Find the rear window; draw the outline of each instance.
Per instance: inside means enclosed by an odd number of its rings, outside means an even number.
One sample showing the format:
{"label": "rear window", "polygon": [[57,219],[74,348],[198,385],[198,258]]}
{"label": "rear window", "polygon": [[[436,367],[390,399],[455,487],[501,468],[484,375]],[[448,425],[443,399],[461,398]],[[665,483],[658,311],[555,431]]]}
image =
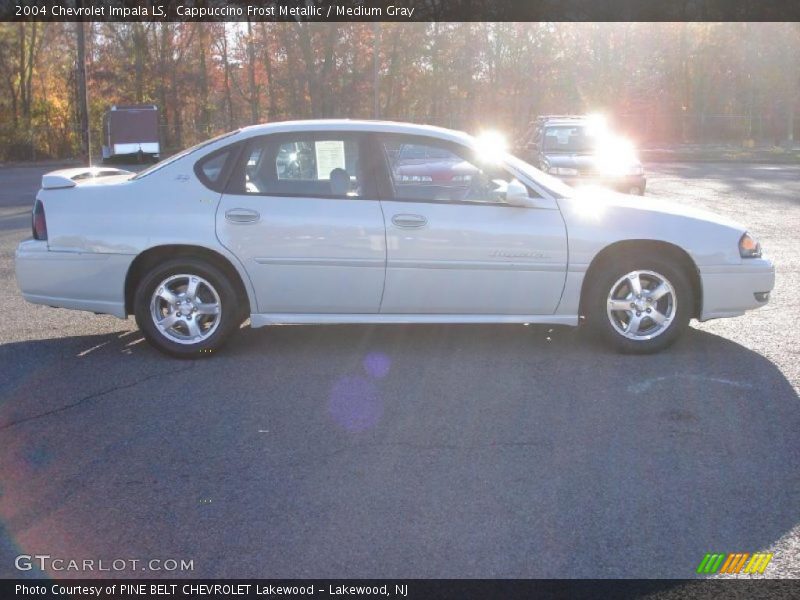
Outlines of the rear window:
{"label": "rear window", "polygon": [[239,146],[238,144],[232,144],[205,157],[196,163],[194,168],[196,174],[202,183],[207,187],[215,191],[223,192],[226,177],[228,162],[232,155]]}

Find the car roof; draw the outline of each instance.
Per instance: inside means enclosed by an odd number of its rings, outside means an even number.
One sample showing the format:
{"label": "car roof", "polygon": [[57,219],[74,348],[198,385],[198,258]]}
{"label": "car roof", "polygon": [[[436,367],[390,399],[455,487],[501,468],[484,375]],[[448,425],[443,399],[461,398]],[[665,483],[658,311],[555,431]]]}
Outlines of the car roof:
{"label": "car roof", "polygon": [[372,120],[330,119],[282,121],[248,126],[241,129],[242,137],[248,137],[285,132],[320,131],[358,131],[428,136],[451,141],[465,143],[470,143],[474,139],[464,132],[434,126],[400,122]]}

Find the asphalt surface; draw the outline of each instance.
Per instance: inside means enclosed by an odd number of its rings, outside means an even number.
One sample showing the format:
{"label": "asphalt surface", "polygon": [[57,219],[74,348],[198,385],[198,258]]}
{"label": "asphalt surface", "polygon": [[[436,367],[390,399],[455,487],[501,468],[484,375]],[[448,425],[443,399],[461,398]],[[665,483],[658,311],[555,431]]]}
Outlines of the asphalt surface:
{"label": "asphalt surface", "polygon": [[43,554],[68,559],[193,560],[194,571],[165,571],[61,572],[61,576],[95,575],[252,577],[691,577],[705,552],[776,552],[766,576],[800,577],[800,359],[800,293],[800,166],[678,164],[651,168],[648,195],[704,206],[748,223],[777,263],[777,287],[768,307],[737,319],[698,324],[671,350],[649,357],[617,356],[573,329],[517,326],[347,326],[246,329],[212,360],[184,362],[166,358],[144,343],[132,321],[25,304],[13,279],[13,249],[29,232],[29,209],[44,168],[0,168],[0,578],[35,574],[14,569],[17,554]]}

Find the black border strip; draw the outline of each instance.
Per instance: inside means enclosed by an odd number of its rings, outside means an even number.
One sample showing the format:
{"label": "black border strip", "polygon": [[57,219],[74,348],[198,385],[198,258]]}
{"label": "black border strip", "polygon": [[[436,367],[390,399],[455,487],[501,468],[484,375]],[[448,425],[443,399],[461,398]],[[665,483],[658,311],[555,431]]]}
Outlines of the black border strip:
{"label": "black border strip", "polygon": [[[154,579],[150,580],[96,579],[68,579],[64,580],[30,579],[4,580],[0,583],[0,598],[54,598],[80,600],[98,597],[97,592],[63,594],[65,590],[75,590],[84,587],[100,588],[100,597],[111,600],[134,598],[165,599],[201,598],[207,600],[286,598],[363,599],[393,598],[401,600],[484,600],[490,598],[515,599],[578,600],[598,598],[620,600],[643,598],[650,600],[746,598],[750,600],[800,598],[800,579],[749,579],[696,579],[678,580],[648,579],[510,580],[506,579],[434,580],[224,580]],[[22,593],[17,586],[28,586],[29,593]],[[293,593],[285,588],[299,587],[300,592]],[[145,586],[140,588],[123,590],[123,586]],[[362,588],[370,588],[371,593],[358,593]],[[30,593],[35,586],[40,593]],[[282,594],[277,592],[277,588],[283,588]]]}
{"label": "black border strip", "polygon": [[0,21],[246,21],[313,21],[317,22],[378,21],[417,22],[444,21],[704,21],[800,21],[800,3],[796,0],[0,0]]}

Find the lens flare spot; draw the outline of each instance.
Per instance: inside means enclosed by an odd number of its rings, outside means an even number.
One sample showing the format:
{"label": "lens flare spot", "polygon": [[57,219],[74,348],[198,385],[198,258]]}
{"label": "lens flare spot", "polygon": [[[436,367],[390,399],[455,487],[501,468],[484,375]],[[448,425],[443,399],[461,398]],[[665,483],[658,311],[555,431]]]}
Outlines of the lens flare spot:
{"label": "lens flare spot", "polygon": [[378,352],[374,352],[367,355],[364,359],[362,364],[366,372],[373,377],[378,378],[382,378],[388,375],[391,365],[391,359],[385,354]]}
{"label": "lens flare spot", "polygon": [[344,429],[351,432],[360,432],[373,428],[379,423],[383,413],[383,405],[377,387],[372,381],[360,376],[344,376],[337,380],[332,387],[328,404],[329,415],[335,423]]}
{"label": "lens flare spot", "polygon": [[481,162],[489,164],[495,164],[500,163],[508,150],[508,144],[506,138],[500,133],[496,131],[486,131],[477,136],[477,145],[476,149]]}

